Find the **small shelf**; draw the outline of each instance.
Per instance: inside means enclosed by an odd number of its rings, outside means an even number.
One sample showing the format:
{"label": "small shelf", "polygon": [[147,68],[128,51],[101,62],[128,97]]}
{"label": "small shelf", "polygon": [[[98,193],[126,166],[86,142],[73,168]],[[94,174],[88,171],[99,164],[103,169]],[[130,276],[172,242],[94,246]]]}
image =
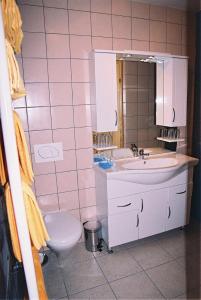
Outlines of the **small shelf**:
{"label": "small shelf", "polygon": [[161,137],[157,137],[157,141],[158,140],[170,143],[177,142],[181,142],[185,140],[182,138],[175,138],[177,139],[173,138],[169,138],[167,137],[165,138]]}
{"label": "small shelf", "polygon": [[94,150],[98,151],[102,151],[115,149],[119,148],[117,146],[113,145],[106,147],[101,147],[97,145],[94,144],[93,147]]}

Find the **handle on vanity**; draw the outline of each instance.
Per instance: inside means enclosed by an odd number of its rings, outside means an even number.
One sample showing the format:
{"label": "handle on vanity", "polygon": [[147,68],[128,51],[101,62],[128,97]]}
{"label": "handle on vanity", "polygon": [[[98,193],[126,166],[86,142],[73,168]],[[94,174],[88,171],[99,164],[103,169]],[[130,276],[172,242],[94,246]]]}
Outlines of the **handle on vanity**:
{"label": "handle on vanity", "polygon": [[129,204],[121,205],[116,206],[119,208],[127,207],[131,205],[131,203],[127,203]]}
{"label": "handle on vanity", "polygon": [[136,227],[140,226],[139,225],[139,215],[137,213],[137,222]]}
{"label": "handle on vanity", "polygon": [[181,194],[185,194],[186,193],[186,189],[185,191],[176,193],[176,194],[180,195]]}
{"label": "handle on vanity", "polygon": [[173,107],[173,122],[175,122],[175,109]]}
{"label": "handle on vanity", "polygon": [[118,121],[118,117],[117,110],[115,110],[115,126],[117,126]]}
{"label": "handle on vanity", "polygon": [[141,212],[142,212],[144,207],[143,200],[144,199],[141,199],[142,203],[141,201]]}
{"label": "handle on vanity", "polygon": [[170,218],[171,214],[171,209],[169,205],[169,211],[168,220]]}

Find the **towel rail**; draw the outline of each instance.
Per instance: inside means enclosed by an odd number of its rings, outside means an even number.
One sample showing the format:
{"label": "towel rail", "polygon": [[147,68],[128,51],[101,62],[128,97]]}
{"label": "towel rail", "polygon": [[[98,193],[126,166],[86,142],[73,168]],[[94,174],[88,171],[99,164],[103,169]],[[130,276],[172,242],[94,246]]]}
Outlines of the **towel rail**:
{"label": "towel rail", "polygon": [[5,39],[3,23],[1,1],[0,4],[0,112],[3,135],[6,158],[8,171],[9,180],[12,196],[15,216],[21,251],[22,255],[23,263],[25,274],[29,298],[34,300],[39,299],[35,271],[32,254],[29,234],[25,210],[23,196],[19,164],[16,142],[14,124],[13,120],[12,101],[10,93],[7,59],[5,45]]}

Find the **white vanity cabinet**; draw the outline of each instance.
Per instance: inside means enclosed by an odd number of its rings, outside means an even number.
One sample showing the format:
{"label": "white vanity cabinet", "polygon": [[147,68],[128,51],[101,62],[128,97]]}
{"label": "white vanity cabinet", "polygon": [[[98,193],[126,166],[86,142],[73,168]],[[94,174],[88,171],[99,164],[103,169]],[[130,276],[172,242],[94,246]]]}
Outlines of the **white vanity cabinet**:
{"label": "white vanity cabinet", "polygon": [[171,127],[186,126],[187,102],[187,82],[188,62],[187,58],[178,57],[180,58],[172,57],[168,57],[164,59],[163,63],[157,63],[156,66],[156,125],[166,126]]}
{"label": "white vanity cabinet", "polygon": [[116,246],[170,230],[176,228],[181,227],[189,223],[189,219],[191,203],[192,183],[188,183],[188,177],[191,171],[186,169],[173,178],[163,183],[153,185],[139,184],[133,182],[110,179],[102,172],[95,170],[96,182],[97,210],[97,216],[102,225],[102,235],[109,249]]}
{"label": "white vanity cabinet", "polygon": [[91,83],[91,87],[92,121],[92,127],[93,131],[100,132],[104,132],[117,131],[118,126],[117,103],[117,95],[116,60],[116,53],[93,52],[90,71],[91,78],[90,79]]}

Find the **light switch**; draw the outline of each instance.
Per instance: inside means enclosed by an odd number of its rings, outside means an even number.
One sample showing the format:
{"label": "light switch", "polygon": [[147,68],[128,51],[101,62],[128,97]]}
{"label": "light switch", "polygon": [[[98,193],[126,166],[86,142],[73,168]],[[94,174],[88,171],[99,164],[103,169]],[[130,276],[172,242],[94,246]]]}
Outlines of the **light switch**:
{"label": "light switch", "polygon": [[63,144],[61,143],[49,143],[47,144],[40,144],[34,145],[34,150],[35,162],[38,163],[46,162],[57,161],[63,160]]}

